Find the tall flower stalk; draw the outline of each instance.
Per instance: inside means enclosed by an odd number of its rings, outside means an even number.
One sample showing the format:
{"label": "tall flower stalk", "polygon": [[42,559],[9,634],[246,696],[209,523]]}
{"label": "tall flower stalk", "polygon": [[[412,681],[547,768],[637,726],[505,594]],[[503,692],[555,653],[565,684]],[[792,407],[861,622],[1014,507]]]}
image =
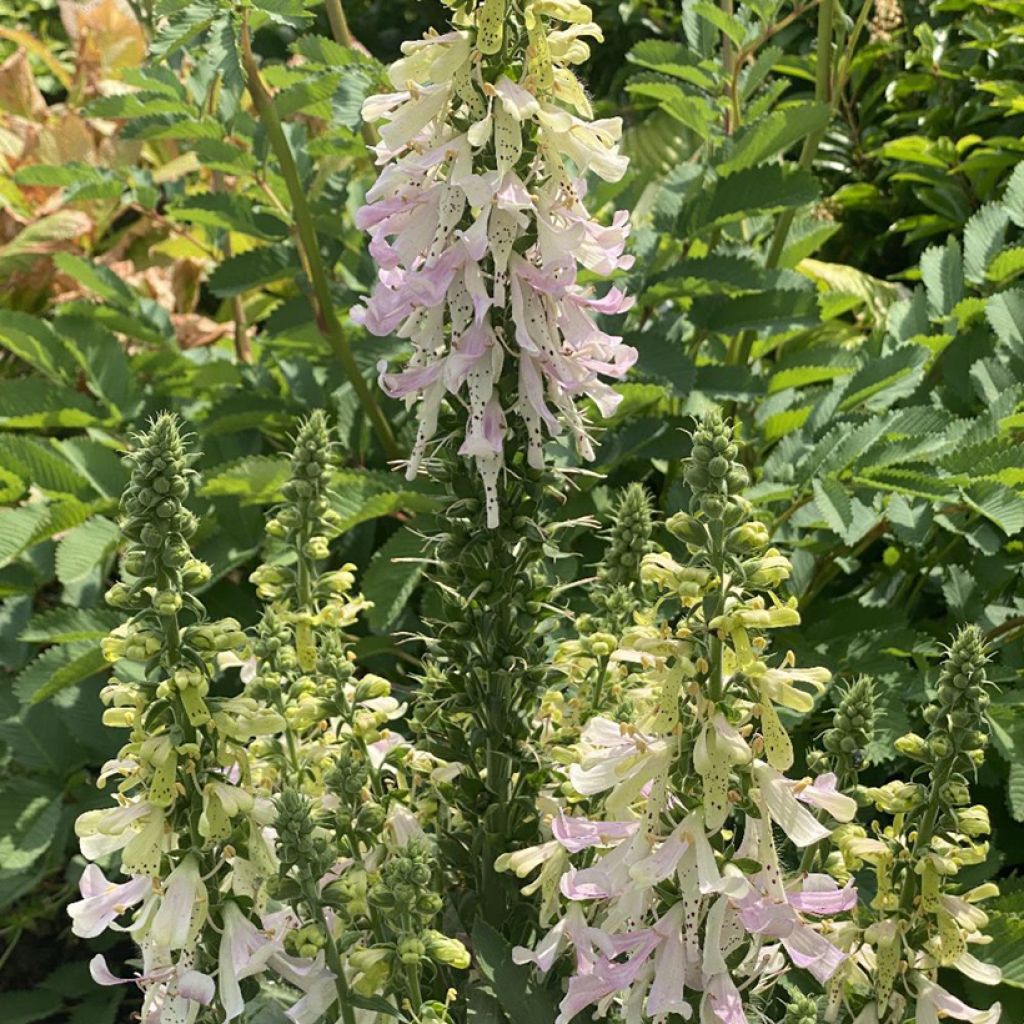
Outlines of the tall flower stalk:
{"label": "tall flower stalk", "polygon": [[[427,641],[429,656],[415,718],[426,748],[462,766],[445,789],[458,908],[466,921],[481,915],[513,934],[522,917],[516,887],[492,869],[500,852],[536,837],[534,754],[529,741],[547,673],[546,633],[556,612],[540,562],[552,535],[548,497],[557,481],[544,460],[545,436],[570,435],[584,461],[594,457],[588,410],[609,415],[620,400],[608,381],[623,377],[637,357],[635,351],[597,325],[596,317],[624,312],[631,302],[614,286],[599,296],[578,274],[607,275],[632,264],[624,250],[630,225],[623,211],[602,226],[585,207],[587,173],[618,181],[627,165],[617,149],[621,119],[595,120],[586,92],[572,70],[590,56],[589,40],[602,37],[586,6],[576,0],[453,0],[452,31],[403,44],[403,56],[388,69],[394,92],[368,99],[363,117],[380,125],[376,157],[382,171],[357,216],[379,269],[374,293],[353,314],[373,335],[398,335],[410,342],[410,356],[401,367],[381,366],[381,387],[416,411],[417,435],[406,470],[410,479],[425,469],[448,488],[448,504],[432,542],[431,570],[443,606],[443,618]],[[466,459],[480,481],[479,489],[465,485]]]}
{"label": "tall flower stalk", "polygon": [[604,416],[614,410],[620,398],[604,378],[621,379],[635,360],[637,352],[597,326],[595,316],[626,311],[631,301],[615,287],[600,297],[577,280],[580,268],[603,276],[632,265],[624,253],[629,215],[618,211],[607,227],[594,220],[585,204],[587,171],[614,182],[624,174],[627,160],[618,153],[620,118],[594,120],[590,101],[571,68],[589,58],[588,38],[602,39],[588,8],[577,0],[453,0],[453,31],[402,45],[404,56],[388,69],[395,92],[370,98],[364,107],[364,118],[382,123],[376,154],[382,170],[356,220],[370,235],[370,251],[379,268],[377,285],[365,306],[352,312],[375,335],[397,334],[410,342],[411,358],[398,370],[380,369],[383,389],[417,409],[418,431],[407,472],[415,478],[437,436],[444,402],[457,411],[443,442],[453,438],[460,454],[472,460],[483,484],[488,528],[500,524],[499,483],[516,447],[524,447],[530,468],[543,468],[544,435],[570,434],[582,459],[593,459],[593,447],[581,399],[589,398]]}
{"label": "tall flower stalk", "polygon": [[660,594],[653,613],[638,615],[612,657],[632,669],[625,681],[629,719],[596,714],[585,723],[579,741],[559,758],[548,795],[551,839],[540,847],[502,859],[521,876],[540,866],[545,911],[554,923],[533,949],[517,949],[517,958],[549,972],[566,948],[575,958],[558,1021],[565,1024],[585,1009],[615,1006],[629,1024],[676,1015],[710,1024],[745,1024],[762,1018],[800,1020],[808,1007],[792,1003],[776,983],[795,967],[823,986],[847,958],[830,935],[856,903],[856,891],[826,873],[801,874],[785,868],[793,853],[829,839],[832,821],[848,822],[856,812],[856,802],[837,791],[835,775],[789,779],[795,752],[778,708],[806,713],[830,677],[824,669],[797,669],[790,654],[772,658],[767,631],[799,623],[797,609],[776,594],[790,569],[739,492],[748,482],[729,428],[713,415],[698,425],[684,475],[693,495],[691,511],[670,518],[668,528],[689,553],[683,562],[660,550],[643,556],[641,578]]}
{"label": "tall flower stalk", "polygon": [[[106,725],[130,729],[129,740],[100,780],[121,779],[114,806],[82,814],[76,826],[88,865],[81,879],[82,899],[69,908],[76,934],[89,938],[114,925],[130,934],[142,952],[142,973],[119,979],[99,955],[91,965],[99,984],[136,984],[142,989],[145,1024],[191,1024],[209,1006],[218,1020],[233,1021],[244,1013],[243,982],[270,972],[297,993],[287,1015],[292,1024],[316,1024],[326,1015],[353,1024],[363,999],[382,996],[419,1014],[424,1001],[422,978],[469,965],[466,949],[434,928],[440,907],[429,778],[446,767],[388,728],[403,713],[384,678],[358,674],[346,630],[368,603],[353,591],[353,566],[325,569],[334,519],[328,499],[334,456],[325,418],[317,412],[299,430],[284,504],[269,522],[275,557],[253,574],[267,607],[251,644],[234,619],[210,621],[192,589],[209,579],[209,569],[192,557],[187,543],[198,523],[185,504],[195,473],[173,416],[160,416],[128,457],[133,477],[122,503],[126,580],[113,586],[108,600],[132,616],[103,643],[117,677],[104,691]],[[124,882],[110,882],[96,862],[118,853]],[[242,693],[226,671],[241,665]]]}
{"label": "tall flower stalk", "polygon": [[984,944],[988,918],[981,905],[999,892],[992,882],[968,888],[956,878],[963,869],[983,863],[988,854],[989,814],[985,805],[971,805],[970,780],[983,761],[989,734],[986,713],[989,703],[984,637],[978,627],[968,626],[955,635],[940,671],[934,699],[925,709],[926,735],[911,733],[897,740],[897,749],[921,764],[915,778],[864,790],[879,815],[869,830],[850,827],[839,844],[848,870],[873,872],[876,895],[862,912],[863,931],[852,946],[856,953],[832,989],[825,1019],[831,1023],[856,1014],[857,1024],[895,1024],[909,1017],[930,1024],[942,1018],[978,1024],[998,1024],[1001,1005],[976,1010],[947,991],[940,982],[940,969],[949,969],[983,985],[999,985],[1001,970],[970,953],[971,945]]}

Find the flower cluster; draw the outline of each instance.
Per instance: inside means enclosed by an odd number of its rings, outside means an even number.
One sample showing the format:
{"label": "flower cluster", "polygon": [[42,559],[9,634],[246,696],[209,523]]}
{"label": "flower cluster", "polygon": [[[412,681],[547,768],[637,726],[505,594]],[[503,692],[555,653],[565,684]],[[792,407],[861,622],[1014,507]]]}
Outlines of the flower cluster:
{"label": "flower cluster", "polygon": [[[317,413],[299,429],[285,503],[267,525],[276,556],[253,575],[267,608],[251,644],[234,619],[210,620],[192,589],[209,580],[210,570],[192,556],[188,544],[198,520],[184,505],[195,473],[173,416],[160,416],[127,457],[133,472],[122,506],[125,581],[114,585],[107,598],[131,617],[103,643],[116,675],[104,692],[106,724],[131,730],[118,758],[104,766],[100,784],[120,778],[114,806],[84,813],[76,824],[87,866],[81,880],[82,899],[69,907],[75,934],[90,938],[111,927],[129,933],[142,951],[142,973],[120,980],[97,955],[91,971],[99,984],[137,984],[142,990],[144,1024],[190,1024],[209,1005],[227,1022],[244,1014],[244,980],[271,973],[298,993],[286,1016],[295,1024],[315,1024],[335,1005],[346,1024],[356,1020],[352,993],[387,996],[421,1007],[420,971],[469,964],[465,949],[433,928],[442,900],[433,892],[435,847],[423,824],[429,820],[429,778],[446,766],[416,751],[387,726],[403,712],[384,678],[358,674],[345,632],[367,603],[353,592],[352,566],[323,571],[333,519],[327,494],[334,458],[324,417]],[[110,881],[98,864],[119,853],[122,882]]]}
{"label": "flower cluster", "polygon": [[597,327],[595,316],[625,312],[631,301],[615,287],[600,298],[577,280],[579,268],[603,276],[632,265],[625,251],[629,215],[618,211],[607,227],[594,220],[584,204],[587,171],[609,182],[622,178],[627,164],[616,148],[622,130],[620,118],[595,120],[586,93],[571,68],[589,58],[588,38],[602,39],[588,8],[577,0],[484,0],[478,3],[455,3],[454,30],[403,45],[404,56],[389,68],[394,92],[369,98],[362,111],[368,121],[383,121],[376,159],[383,168],[356,220],[370,234],[370,251],[379,268],[378,282],[366,306],[353,309],[353,316],[375,335],[397,334],[411,342],[412,356],[397,373],[381,366],[381,384],[387,393],[417,407],[419,427],[407,474],[414,478],[438,429],[439,415],[446,397],[466,411],[459,453],[473,459],[484,486],[490,528],[499,522],[498,489],[510,414],[524,425],[529,465],[542,467],[544,430],[555,436],[568,429],[582,458],[594,458],[580,397],[589,398],[606,417],[616,408],[620,397],[603,378],[622,378],[636,359],[636,351]]}
{"label": "flower cluster", "polygon": [[776,829],[797,849],[818,848],[830,839],[829,819],[848,823],[856,813],[856,802],[838,791],[834,774],[789,779],[795,753],[778,708],[807,713],[830,676],[824,669],[797,669],[791,655],[770,659],[766,631],[799,623],[797,609],[775,595],[790,569],[739,492],[748,480],[727,426],[711,415],[697,427],[685,476],[693,495],[691,512],[675,515],[666,525],[690,555],[683,563],[664,551],[648,553],[642,560],[641,578],[659,593],[656,611],[629,628],[611,660],[631,666],[630,719],[591,716],[549,797],[551,840],[540,848],[501,859],[523,877],[539,866],[544,913],[556,920],[534,950],[519,949],[516,957],[548,972],[566,947],[574,952],[574,967],[560,1010],[561,1024],[590,1006],[602,1014],[616,1001],[625,1022],[699,1015],[702,1024],[749,1024],[751,1009],[801,1020],[807,1006],[791,1007],[776,982],[795,966],[824,986],[848,957],[833,939],[858,901],[855,888],[830,874],[786,871]]}
{"label": "flower cluster", "polygon": [[909,1016],[920,1024],[947,1018],[978,1024],[996,1024],[1002,1015],[999,1003],[981,1010],[968,1006],[938,983],[939,968],[951,968],[978,984],[999,985],[1000,969],[973,956],[969,947],[986,943],[987,916],[979,904],[999,893],[994,883],[967,887],[956,879],[961,870],[984,863],[988,853],[989,815],[985,805],[971,805],[969,780],[983,760],[989,731],[985,716],[989,701],[984,642],[980,630],[971,625],[955,636],[940,672],[935,698],[925,709],[927,736],[911,733],[897,740],[897,749],[920,763],[920,770],[912,781],[898,780],[863,791],[866,798],[883,817],[869,828],[848,827],[839,843],[845,866],[851,872],[865,870],[873,872],[875,895],[861,915],[862,931],[854,937],[853,955],[831,989],[825,1020],[839,1021],[844,1007],[857,1013],[857,1024],[900,1024]]}

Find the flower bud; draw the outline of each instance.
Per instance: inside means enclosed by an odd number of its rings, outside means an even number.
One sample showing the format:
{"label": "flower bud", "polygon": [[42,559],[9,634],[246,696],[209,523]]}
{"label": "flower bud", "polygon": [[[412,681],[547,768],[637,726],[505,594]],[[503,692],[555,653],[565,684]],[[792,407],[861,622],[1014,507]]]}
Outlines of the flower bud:
{"label": "flower bud", "polygon": [[471,961],[470,954],[464,945],[459,940],[451,938],[435,930],[429,929],[423,934],[427,955],[437,963],[459,969],[467,969]]}

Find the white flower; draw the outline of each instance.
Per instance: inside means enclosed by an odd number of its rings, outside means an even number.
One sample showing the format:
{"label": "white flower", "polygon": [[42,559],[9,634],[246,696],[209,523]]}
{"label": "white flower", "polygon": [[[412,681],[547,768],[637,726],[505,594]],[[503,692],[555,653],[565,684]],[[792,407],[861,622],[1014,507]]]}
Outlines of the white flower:
{"label": "white flower", "polygon": [[118,916],[139,903],[153,891],[152,880],[144,876],[134,878],[127,882],[119,884],[108,881],[101,869],[96,864],[88,864],[78,884],[83,899],[69,905],[68,912],[73,921],[72,930],[75,935],[85,939],[95,937],[112,925]]}

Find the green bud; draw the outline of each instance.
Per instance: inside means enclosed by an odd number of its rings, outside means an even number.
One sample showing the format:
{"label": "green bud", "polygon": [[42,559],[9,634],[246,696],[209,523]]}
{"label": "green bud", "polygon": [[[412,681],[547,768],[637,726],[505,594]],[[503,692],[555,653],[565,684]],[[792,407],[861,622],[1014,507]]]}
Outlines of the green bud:
{"label": "green bud", "polygon": [[466,948],[459,940],[447,937],[442,933],[435,930],[428,930],[423,934],[427,955],[436,962],[457,969],[467,969],[471,961],[470,954]]}

